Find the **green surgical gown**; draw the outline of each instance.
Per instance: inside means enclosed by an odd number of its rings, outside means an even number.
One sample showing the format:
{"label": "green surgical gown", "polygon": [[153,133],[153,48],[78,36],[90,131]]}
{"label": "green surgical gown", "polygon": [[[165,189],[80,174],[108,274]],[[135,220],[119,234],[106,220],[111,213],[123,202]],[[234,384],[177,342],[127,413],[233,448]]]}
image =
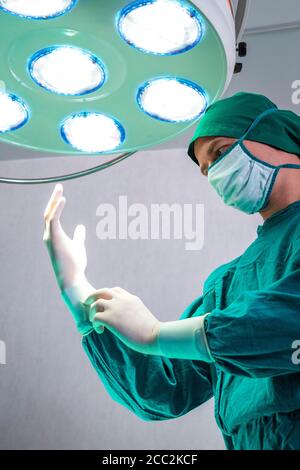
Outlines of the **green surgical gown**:
{"label": "green surgical gown", "polygon": [[296,340],[300,345],[300,200],[278,211],[258,227],[256,238],[243,254],[213,271],[205,281],[202,295],[195,299],[183,312],[180,319],[201,315],[210,312],[205,321],[205,326],[208,343],[216,362],[211,364],[195,360],[174,359],[139,353],[129,348],[107,329],[99,336],[95,331],[83,338],[83,347],[107,391],[113,399],[130,410],[144,420],[164,420],[180,417],[214,396],[216,421],[223,435],[227,449],[259,450],[266,449],[300,449],[300,366],[295,348]]}

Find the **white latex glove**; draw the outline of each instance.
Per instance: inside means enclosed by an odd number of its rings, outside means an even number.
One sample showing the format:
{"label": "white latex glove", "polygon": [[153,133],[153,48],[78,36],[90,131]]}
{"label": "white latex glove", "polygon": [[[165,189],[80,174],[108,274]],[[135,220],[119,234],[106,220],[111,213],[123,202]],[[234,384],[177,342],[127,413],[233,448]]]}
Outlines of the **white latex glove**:
{"label": "white latex glove", "polygon": [[119,287],[105,288],[96,291],[86,299],[83,303],[90,306],[90,311],[89,318],[97,332],[104,325],[125,343],[129,347],[139,352],[154,354],[158,353],[156,341],[158,331],[160,324],[158,320],[143,303],[140,298]]}
{"label": "white latex glove", "polygon": [[60,218],[67,199],[63,196],[63,188],[61,184],[57,184],[55,187],[50,199],[44,212],[44,217],[45,223],[43,239],[47,247],[55,274],[60,288],[63,289],[71,285],[75,284],[83,278],[87,263],[87,258],[85,246],[85,227],[82,225],[77,225],[74,232],[73,239],[69,238],[64,231],[60,222]]}
{"label": "white latex glove", "polygon": [[140,298],[119,287],[100,289],[88,297],[83,303],[90,306],[90,312],[89,317],[96,330],[104,326],[110,330],[128,346],[136,351],[148,354],[165,356],[166,357],[199,360],[207,362],[214,362],[208,345],[204,327],[205,317],[209,314],[168,322],[160,322],[143,303]]}
{"label": "white latex glove", "polygon": [[60,222],[60,217],[66,202],[66,198],[62,196],[63,192],[63,188],[61,184],[57,184],[55,188],[44,212],[44,219],[45,223],[43,239],[47,247],[56,278],[64,300],[66,304],[71,311],[75,320],[77,327],[81,334],[87,334],[94,329],[88,319],[88,309],[80,302],[95,290],[87,281],[85,277],[85,271],[87,264],[87,256],[85,246],[85,227],[82,225],[77,225],[75,229],[73,239],[69,238],[64,231]]}

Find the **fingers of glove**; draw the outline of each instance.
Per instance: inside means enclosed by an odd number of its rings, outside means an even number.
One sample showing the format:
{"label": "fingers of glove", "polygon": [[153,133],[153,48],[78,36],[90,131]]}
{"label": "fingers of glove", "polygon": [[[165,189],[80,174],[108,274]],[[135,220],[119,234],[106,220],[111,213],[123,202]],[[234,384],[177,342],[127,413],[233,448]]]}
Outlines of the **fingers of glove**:
{"label": "fingers of glove", "polygon": [[117,296],[123,295],[124,297],[124,295],[129,296],[135,296],[136,298],[136,295],[131,292],[129,292],[126,290],[118,286],[114,287],[113,286],[112,290],[116,295]]}
{"label": "fingers of glove", "polygon": [[61,184],[57,184],[54,189],[49,201],[44,212],[44,218],[47,220],[51,217],[53,209],[56,205],[58,199],[62,196],[63,192],[63,187]]}
{"label": "fingers of glove", "polygon": [[86,227],[82,224],[78,224],[80,225],[77,225],[74,231],[73,240],[74,241],[79,243],[80,244],[84,244],[86,235]]}
{"label": "fingers of glove", "polygon": [[52,215],[52,220],[56,221],[59,220],[64,207],[66,202],[66,198],[65,197],[61,197],[57,202],[57,203],[53,210]]}
{"label": "fingers of glove", "polygon": [[118,286],[114,287],[113,286],[112,290],[118,292],[127,292],[125,290]]}
{"label": "fingers of glove", "polygon": [[95,321],[95,317],[97,317],[97,320],[101,320],[102,317],[103,319],[103,312],[104,312],[108,309],[110,304],[110,300],[102,299],[100,299],[95,302],[91,304],[89,314],[89,319],[91,322]]}
{"label": "fingers of glove", "polygon": [[59,219],[66,202],[66,198],[62,197],[56,202],[56,204],[52,210],[51,214],[47,220],[45,220],[45,227],[44,231],[43,240],[49,244],[54,237],[56,231],[59,227]]}
{"label": "fingers of glove", "polygon": [[83,301],[82,303],[86,305],[90,305],[96,301],[97,299],[102,298],[107,300],[111,300],[113,298],[113,294],[112,289],[108,288],[102,288],[97,290],[96,290]]}

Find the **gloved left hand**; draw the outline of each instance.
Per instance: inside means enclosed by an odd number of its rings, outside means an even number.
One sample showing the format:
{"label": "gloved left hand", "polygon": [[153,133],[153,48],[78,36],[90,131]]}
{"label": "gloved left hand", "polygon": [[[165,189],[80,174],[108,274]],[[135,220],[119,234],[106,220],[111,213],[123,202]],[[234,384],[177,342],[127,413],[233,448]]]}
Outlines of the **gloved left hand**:
{"label": "gloved left hand", "polygon": [[90,311],[89,318],[93,325],[96,331],[104,325],[125,343],[129,347],[139,352],[153,354],[158,354],[157,335],[161,322],[156,318],[144,304],[140,298],[119,287],[105,288],[97,290],[83,301],[83,304],[90,306]]}
{"label": "gloved left hand", "polygon": [[67,199],[63,195],[63,188],[61,184],[57,184],[55,187],[50,199],[44,212],[44,222],[45,220],[43,239],[47,247],[55,274],[60,287],[62,289],[76,283],[80,279],[84,276],[84,272],[87,266],[87,256],[84,243],[85,239],[85,228],[82,224],[76,226],[72,239],[64,232],[60,220],[61,215]]}
{"label": "gloved left hand", "polygon": [[61,226],[60,217],[67,199],[63,195],[63,185],[56,185],[44,212],[44,218],[45,224],[43,238],[49,253],[50,258],[62,296],[73,316],[80,334],[87,334],[94,330],[88,319],[88,309],[79,302],[95,290],[87,281],[85,277],[85,270],[87,266],[87,256],[85,246],[85,227],[79,224],[75,229],[73,238],[68,237]]}

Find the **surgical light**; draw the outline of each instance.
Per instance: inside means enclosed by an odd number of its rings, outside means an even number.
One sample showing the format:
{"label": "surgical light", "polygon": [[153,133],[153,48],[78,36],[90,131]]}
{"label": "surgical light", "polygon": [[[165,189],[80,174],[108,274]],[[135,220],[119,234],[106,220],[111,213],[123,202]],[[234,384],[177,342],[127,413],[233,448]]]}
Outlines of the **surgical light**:
{"label": "surgical light", "polygon": [[78,150],[91,153],[109,151],[113,150],[120,146],[124,140],[125,136],[125,132],[122,126],[118,121],[108,116],[95,113],[81,113],[68,117],[61,126],[61,132],[64,140]]}
{"label": "surgical light", "polygon": [[185,52],[198,44],[202,37],[203,29],[202,17],[193,6],[169,0],[149,0],[147,1],[134,2],[124,8],[120,13],[118,23],[118,28],[121,35],[127,43],[145,52],[165,55]]}
{"label": "surgical light", "polygon": [[207,105],[207,99],[203,90],[196,84],[186,80],[177,78],[160,78],[149,81],[140,87],[137,94],[137,100],[139,105],[144,112],[157,119],[169,122],[177,122],[193,120],[201,115],[204,111]]}
{"label": "surgical light", "polygon": [[[121,161],[136,152],[172,140],[197,123],[207,108],[224,94],[235,72],[239,41],[243,31],[247,14],[248,0],[216,0],[111,0],[0,0],[0,141],[41,152],[31,158],[43,157],[43,152],[72,157],[92,155],[99,165],[91,169],[67,175],[36,179],[16,179],[0,177],[0,182],[27,183],[61,181],[99,171]],[[106,161],[104,157],[113,154],[116,158]]]}
{"label": "surgical light", "polygon": [[47,19],[56,17],[65,13],[71,9],[75,4],[75,0],[47,0],[49,1],[41,0],[0,0],[0,8],[10,13],[24,17],[32,19]]}
{"label": "surgical light", "polygon": [[0,92],[0,133],[8,132],[9,131],[13,131],[23,126],[27,122],[29,114],[29,110],[23,101],[15,95],[6,93]]}
{"label": "surgical light", "polygon": [[43,49],[35,53],[29,62],[29,72],[34,81],[42,87],[53,92],[68,95],[81,95],[95,91],[103,85],[105,79],[104,66],[98,58],[86,51],[76,48],[68,46],[56,46]]}

